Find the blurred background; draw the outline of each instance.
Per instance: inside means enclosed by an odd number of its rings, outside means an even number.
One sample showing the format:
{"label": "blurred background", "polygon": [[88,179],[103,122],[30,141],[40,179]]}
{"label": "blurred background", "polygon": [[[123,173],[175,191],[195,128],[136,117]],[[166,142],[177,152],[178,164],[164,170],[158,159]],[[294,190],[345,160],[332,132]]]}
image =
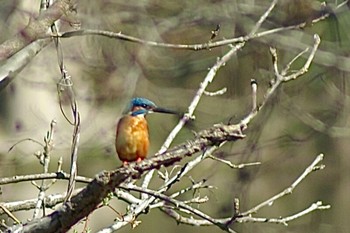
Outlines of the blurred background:
{"label": "blurred background", "polygon": [[[306,75],[282,86],[266,107],[259,113],[246,132],[247,139],[227,144],[214,155],[237,164],[245,162],[260,161],[262,165],[239,170],[233,170],[216,161],[206,160],[185,179],[171,190],[176,191],[191,184],[190,178],[196,181],[206,179],[208,184],[219,188],[214,190],[201,190],[201,195],[208,195],[210,201],[199,208],[213,217],[226,217],[232,215],[232,204],[235,197],[240,199],[241,210],[245,211],[279,192],[291,184],[315,158],[320,153],[324,153],[326,169],[312,174],[290,195],[261,210],[256,216],[271,217],[287,216],[299,212],[318,200],[333,206],[330,210],[314,212],[292,222],[288,226],[269,224],[237,224],[232,227],[238,232],[340,232],[349,232],[350,194],[349,94],[350,48],[350,16],[348,7],[336,8],[342,1],[328,1],[328,8],[322,8],[320,1],[283,0],[279,4],[259,31],[306,21],[306,28],[277,33],[249,41],[226,65],[219,70],[214,80],[208,87],[208,91],[215,91],[227,87],[227,92],[223,95],[213,97],[203,96],[195,113],[196,120],[188,124],[175,139],[173,146],[193,138],[193,131],[199,131],[220,122],[237,122],[248,113],[251,107],[251,94],[250,79],[255,78],[259,85],[258,93],[260,102],[273,77],[272,61],[269,51],[270,46],[277,47],[280,69],[299,53],[313,44],[313,34],[318,32],[322,41],[310,70]],[[97,36],[68,37],[61,40],[65,65],[72,78],[82,119],[81,141],[79,147],[78,174],[90,177],[103,170],[112,170],[122,165],[116,157],[114,146],[115,125],[131,97],[140,96],[150,99],[160,106],[180,111],[185,111],[211,66],[229,50],[229,46],[199,51],[176,50],[153,47]],[[170,43],[188,44],[205,43],[209,41],[212,31],[220,24],[219,34],[214,41],[248,34],[259,18],[267,9],[271,1],[261,0],[161,1],[157,0],[101,1],[86,0],[77,2],[77,13],[82,29],[97,29],[119,32],[147,40]],[[59,107],[56,87],[60,75],[55,46],[51,44],[38,54],[7,88],[0,92],[0,177],[28,174],[41,173],[42,168],[34,153],[42,148],[38,144],[28,141],[20,143],[9,153],[8,148],[23,139],[30,138],[42,142],[54,118],[56,123],[50,171],[56,171],[58,158],[63,156],[63,169],[68,172],[73,129],[63,117]],[[0,43],[10,38],[27,25],[29,18],[38,16],[41,1],[1,0],[0,5]],[[142,222],[133,232],[222,232],[216,227],[196,227],[181,225],[158,210],[139,217]],[[150,154],[155,154],[179,119],[173,116],[152,114],[148,116],[152,146]],[[1,186],[0,202],[37,198],[38,190],[28,182]],[[94,232],[110,224],[118,216],[108,208],[100,208],[89,217],[89,226]],[[335,16],[311,25],[311,19],[332,8]],[[67,181],[58,181],[46,194],[66,192]],[[13,213],[22,221],[32,217],[33,211],[23,211]],[[125,205],[120,201],[115,200],[111,203],[120,213],[125,213]],[[293,71],[299,69],[305,62],[306,54],[291,66]],[[75,30],[65,22],[61,22],[62,31]],[[74,228],[80,232],[84,224],[77,224]],[[129,232],[130,225],[120,231]],[[10,221],[4,214],[0,218]],[[182,199],[191,198],[191,193]]]}

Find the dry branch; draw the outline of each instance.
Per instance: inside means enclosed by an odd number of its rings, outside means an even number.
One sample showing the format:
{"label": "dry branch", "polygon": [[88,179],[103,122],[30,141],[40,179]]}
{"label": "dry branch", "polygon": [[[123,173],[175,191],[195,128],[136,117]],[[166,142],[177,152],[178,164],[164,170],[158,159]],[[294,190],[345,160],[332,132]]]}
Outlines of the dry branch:
{"label": "dry branch", "polygon": [[136,179],[140,178],[143,173],[150,170],[156,169],[162,166],[169,166],[180,160],[186,156],[190,156],[197,152],[221,142],[238,140],[243,138],[242,130],[240,125],[226,125],[220,124],[206,130],[201,131],[195,139],[186,143],[179,145],[159,156],[148,159],[140,163],[132,163],[127,167],[122,167],[114,171],[104,171],[97,175],[94,180],[90,183],[79,193],[71,198],[70,202],[66,202],[58,210],[47,216],[27,223],[22,226],[18,225],[14,226],[11,230],[22,229],[22,232],[64,232],[80,220],[90,214],[102,201],[106,197],[108,193],[113,192],[116,187],[124,182],[130,177]]}
{"label": "dry branch", "polygon": [[[270,89],[266,93],[265,98],[260,106],[257,108],[256,99],[252,112],[237,125],[232,125],[218,124],[206,130],[199,132],[194,139],[166,151],[164,150],[157,156],[137,164],[133,163],[126,167],[122,167],[113,171],[104,171],[99,174],[80,192],[76,195],[72,197],[70,201],[65,203],[57,210],[51,214],[40,219],[34,220],[23,225],[17,225],[8,230],[16,231],[20,230],[23,232],[61,232],[66,231],[77,222],[88,215],[95,210],[109,193],[114,192],[116,187],[120,186],[129,179],[138,179],[147,171],[157,169],[163,166],[169,166],[180,160],[186,156],[190,156],[200,151],[204,151],[210,155],[210,148],[214,150],[227,141],[233,141],[244,138],[243,131],[274,93],[279,85],[300,76],[308,70],[320,42],[319,37],[315,35],[315,43],[313,49],[307,62],[302,69],[292,75],[288,76],[284,73],[277,70],[277,56],[273,52],[276,78]],[[263,35],[256,33],[261,24],[272,9],[276,1],[273,1],[271,8],[261,19],[256,26],[248,36],[235,42],[243,42],[238,44],[217,62],[222,62],[222,64],[218,63],[211,69],[207,76],[215,76],[218,69],[235,54],[238,49],[244,46],[245,41]],[[34,26],[28,27],[29,32],[23,33],[29,39],[24,43],[28,43],[40,37],[43,33],[36,35],[32,35],[30,32]],[[160,43],[152,44],[151,42],[135,41],[135,42],[162,47]],[[78,35],[81,31],[77,31],[74,33],[65,33],[61,37]],[[171,187],[172,183],[170,178],[170,182],[159,189],[165,190]],[[187,121],[187,117],[192,115],[185,115],[183,122],[181,122],[179,130]],[[147,200],[142,200],[146,207],[155,198]],[[192,103],[197,104],[201,95],[196,96]],[[205,86],[201,84],[201,94],[205,93]],[[116,37],[122,40],[120,32]],[[159,195],[166,199],[166,197],[159,191]],[[208,48],[208,44],[203,44],[204,48]],[[232,217],[227,221],[232,224]],[[174,175],[174,179],[177,181],[178,177]],[[127,38],[123,38],[129,41],[134,41]],[[200,47],[192,47],[196,50]],[[152,191],[146,194],[152,195]],[[61,1],[67,3],[71,1]],[[135,211],[136,215],[140,213]],[[178,173],[181,175],[185,173]],[[232,230],[228,228],[225,230]],[[270,32],[275,33],[276,31]]]}
{"label": "dry branch", "polygon": [[36,18],[31,18],[27,26],[14,36],[1,44],[0,45],[0,61],[3,61],[0,66],[0,91],[13,81],[17,74],[21,72],[36,55],[51,42],[51,38],[47,38],[47,32],[54,22],[63,17],[67,17],[74,8],[75,0],[57,0],[48,9],[41,11],[40,15]]}
{"label": "dry branch", "polygon": [[75,1],[71,0],[56,0],[51,7],[44,11],[36,18],[31,18],[27,26],[18,33],[13,37],[4,42],[0,46],[0,61],[8,58],[32,42],[40,38],[44,38],[47,34],[48,29],[50,28],[52,24],[63,16],[67,15],[73,10]]}

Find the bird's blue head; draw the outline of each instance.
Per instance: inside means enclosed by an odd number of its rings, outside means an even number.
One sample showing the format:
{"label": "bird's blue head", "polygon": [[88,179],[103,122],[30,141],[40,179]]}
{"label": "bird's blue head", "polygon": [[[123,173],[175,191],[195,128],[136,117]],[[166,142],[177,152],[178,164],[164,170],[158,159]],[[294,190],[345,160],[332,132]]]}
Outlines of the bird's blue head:
{"label": "bird's blue head", "polygon": [[135,108],[151,109],[156,108],[157,108],[156,104],[153,102],[149,100],[144,98],[139,98],[140,97],[136,98],[133,98],[130,103],[130,106],[131,110]]}
{"label": "bird's blue head", "polygon": [[144,98],[136,97],[138,98],[133,98],[129,104],[126,112],[133,116],[142,115],[144,115],[151,112],[156,112],[173,114],[177,114],[177,112],[173,111],[158,107],[157,106],[155,103],[145,98]]}

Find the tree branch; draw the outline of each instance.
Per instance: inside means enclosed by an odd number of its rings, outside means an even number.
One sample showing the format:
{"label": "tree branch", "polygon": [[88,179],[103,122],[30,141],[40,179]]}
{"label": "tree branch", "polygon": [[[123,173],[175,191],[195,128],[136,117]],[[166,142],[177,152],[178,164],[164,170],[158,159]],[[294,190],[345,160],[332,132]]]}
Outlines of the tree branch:
{"label": "tree branch", "polygon": [[30,18],[28,25],[13,37],[4,42],[0,46],[0,61],[4,60],[19,51],[32,42],[40,38],[44,38],[47,34],[47,30],[51,27],[52,24],[63,16],[68,15],[72,10],[74,6],[75,2],[74,0],[57,0],[46,10],[41,12],[41,14],[36,18]]}
{"label": "tree branch", "polygon": [[[23,175],[10,177],[0,178],[0,185],[29,181],[41,180],[52,179],[58,179],[69,180],[69,174],[62,171],[57,171],[59,172],[52,173],[48,173],[42,174],[44,173],[37,174]],[[88,183],[92,181],[92,179],[90,178],[85,177],[81,176],[77,176],[76,181],[84,183]]]}
{"label": "tree branch", "polygon": [[22,30],[15,36],[0,44],[0,61],[3,61],[0,67],[0,91],[13,81],[14,79],[33,58],[44,48],[51,42],[51,38],[47,38],[47,31],[55,21],[70,14],[70,13],[74,7],[75,0],[57,0],[48,9],[41,11],[39,17],[35,18],[31,18],[26,28]]}
{"label": "tree branch", "polygon": [[58,210],[47,216],[27,223],[22,226],[17,225],[8,230],[12,231],[21,228],[23,232],[56,232],[67,231],[72,226],[80,220],[85,217],[93,211],[109,193],[114,191],[114,188],[118,186],[130,177],[136,179],[140,178],[143,173],[147,171],[159,168],[162,166],[169,166],[180,160],[186,156],[190,156],[208,147],[224,141],[234,141],[244,138],[240,125],[226,125],[220,124],[206,130],[201,131],[195,139],[177,146],[159,156],[144,160],[140,163],[132,163],[127,167],[122,167],[113,171],[104,171],[98,174],[92,182],[87,185],[84,189],[75,196],[72,197],[70,202],[66,202]]}

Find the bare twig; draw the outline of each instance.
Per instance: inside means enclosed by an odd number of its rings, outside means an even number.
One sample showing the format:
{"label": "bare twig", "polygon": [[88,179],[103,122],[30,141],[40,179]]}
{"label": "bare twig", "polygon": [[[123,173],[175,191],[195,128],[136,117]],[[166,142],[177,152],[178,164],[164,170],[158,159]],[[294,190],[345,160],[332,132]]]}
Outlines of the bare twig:
{"label": "bare twig", "polygon": [[[254,222],[277,223],[287,225],[287,223],[303,216],[314,211],[319,210],[329,209],[331,205],[323,205],[321,201],[314,203],[309,207],[295,214],[286,217],[272,218],[252,217],[252,214],[256,213],[263,207],[269,206],[277,200],[290,193],[310,174],[315,171],[324,168],[324,165],[318,164],[323,160],[323,156],[321,153],[290,186],[280,193],[274,196],[245,212],[240,213],[237,206],[235,204],[235,211],[233,217],[215,219],[194,208],[187,205],[185,201],[181,201],[175,200],[173,195],[169,196],[159,193],[161,192],[141,188],[131,184],[127,186],[123,186],[122,188],[130,191],[144,192],[163,202],[161,202],[148,206],[151,208],[160,208],[170,216],[174,218],[180,223],[199,226],[215,225],[224,230],[230,230],[229,225],[234,222],[244,223],[245,222]],[[172,209],[176,209],[187,214],[193,214],[203,219],[185,218]],[[168,206],[169,203],[174,205],[174,207]]]}
{"label": "bare twig", "polygon": [[219,90],[214,92],[204,91],[204,94],[208,96],[213,96],[222,95],[227,92],[227,88],[225,88],[227,87],[223,88]]}
{"label": "bare twig", "polygon": [[178,209],[187,211],[187,213],[191,213],[217,226],[221,229],[230,232],[235,232],[230,229],[227,228],[227,225],[223,224],[220,222],[199,210],[188,205],[185,202],[176,200],[177,199],[172,198],[158,192],[148,189],[141,188],[134,185],[130,185],[122,188],[129,191],[135,191],[143,193],[145,193],[163,201],[168,204],[172,204]]}
{"label": "bare twig", "polygon": [[183,189],[170,195],[171,198],[175,198],[185,193],[193,190],[204,189],[211,189],[215,188],[214,186],[206,185],[204,185],[204,184],[206,180],[202,180],[199,182],[197,182],[193,184],[193,185]]}
{"label": "bare twig", "polygon": [[[47,174],[49,169],[50,159],[50,154],[52,150],[53,146],[53,141],[54,129],[56,122],[57,121],[53,120],[52,121],[50,125],[50,129],[47,133],[47,134],[44,138],[44,143],[45,143],[43,152],[41,154],[40,158],[40,162],[43,166],[44,174]],[[45,198],[45,194],[46,190],[50,187],[52,183],[49,185],[50,184],[45,184],[44,180],[42,180],[41,185],[37,185],[33,180],[32,183],[33,185],[38,188],[39,192],[37,202],[35,210],[34,208],[33,218],[39,218],[39,214],[42,207],[43,209],[43,215],[45,215],[45,208],[43,202]]]}
{"label": "bare twig", "polygon": [[[60,42],[59,38],[55,38],[54,42],[55,42],[57,54],[58,62],[61,73],[61,78],[57,85],[58,94],[59,98],[59,103],[61,111],[63,115],[70,124],[73,125],[73,134],[71,148],[70,178],[68,183],[66,201],[69,201],[75,187],[75,181],[77,174],[77,167],[78,149],[80,137],[80,113],[78,109],[78,105],[75,96],[73,88],[73,83],[71,77],[66,69],[64,64],[63,53]],[[63,93],[67,96],[70,104],[71,113],[73,117],[73,121],[71,121],[63,109],[61,97]],[[58,28],[55,24],[51,28],[52,32],[58,34]]]}
{"label": "bare twig", "polygon": [[235,211],[232,217],[215,219],[211,219],[211,222],[207,219],[197,219],[184,217],[168,206],[154,205],[149,206],[152,207],[160,207],[162,211],[166,213],[170,216],[174,218],[179,223],[197,226],[208,226],[213,225],[213,221],[227,227],[235,222],[240,223],[250,222],[271,223],[276,223],[280,224],[287,225],[287,223],[303,216],[317,210],[323,210],[328,209],[332,206],[328,205],[323,205],[321,201],[314,203],[309,207],[295,214],[285,217],[273,218],[253,217],[252,215],[257,212],[263,207],[271,206],[274,202],[286,195],[291,193],[309,174],[317,170],[324,168],[324,165],[319,165],[323,158],[323,154],[319,154],[316,158],[305,170],[289,187],[278,194],[272,197],[249,210],[245,212],[241,213],[235,209],[240,207],[234,206]]}
{"label": "bare twig", "polygon": [[254,166],[259,165],[262,163],[260,162],[254,162],[238,164],[239,165],[234,164],[230,161],[226,160],[216,157],[215,156],[210,154],[209,156],[208,154],[208,158],[218,161],[225,164],[230,167],[235,169],[239,169],[249,166]]}
{"label": "bare twig", "polygon": [[[12,177],[10,177],[0,178],[0,185],[23,182],[30,181],[41,180],[52,179],[56,179],[69,180],[69,174],[65,173],[61,171],[59,171],[55,173],[47,173],[24,175],[19,175]],[[77,176],[76,179],[78,182],[87,183],[91,182],[92,180],[93,179],[81,176]]]}
{"label": "bare twig", "polygon": [[[149,46],[164,48],[178,49],[185,50],[194,50],[194,51],[211,49],[228,45],[243,43],[258,38],[274,34],[285,31],[289,31],[295,29],[299,29],[305,26],[305,23],[302,23],[285,27],[281,27],[268,30],[261,32],[257,32],[261,25],[274,7],[277,1],[275,0],[270,6],[269,11],[264,14],[260,19],[253,29],[249,35],[232,38],[219,40],[214,42],[210,40],[206,43],[198,44],[175,44],[144,40],[140,38],[135,37],[124,34],[121,32],[114,32],[101,30],[87,29],[72,31],[65,32],[61,34],[54,34],[49,36],[64,38],[67,38],[79,36],[83,36],[92,35],[108,37],[109,38],[122,40]],[[325,15],[317,19],[313,20],[313,22],[317,22],[324,19],[328,17],[328,15]]]}
{"label": "bare twig", "polygon": [[[180,190],[180,191],[174,193],[168,196],[171,198],[175,198],[183,194],[193,190],[194,191],[198,190],[199,189],[212,189],[216,188],[216,187],[209,185],[204,185],[205,180],[203,180],[199,182],[194,184],[193,185]],[[150,205],[149,207],[152,209],[155,208],[163,207],[164,205],[164,203],[159,201],[155,203]]]}
{"label": "bare twig", "polygon": [[309,174],[316,170],[323,169],[325,165],[319,165],[319,163],[323,160],[324,156],[325,155],[321,154],[316,157],[316,158],[305,170],[290,186],[281,192],[256,206],[245,212],[241,213],[242,216],[247,216],[251,214],[256,212],[263,207],[270,206],[278,199],[279,199],[284,196],[292,193],[296,186],[300,184],[300,182],[304,180]]}
{"label": "bare twig", "polygon": [[316,202],[311,204],[311,206],[295,214],[286,217],[272,218],[252,217],[250,216],[237,219],[238,222],[242,223],[246,222],[263,223],[273,223],[282,224],[286,226],[288,226],[288,222],[292,221],[312,212],[318,210],[325,210],[331,208],[331,206],[329,205],[323,205],[322,201],[318,201]]}
{"label": "bare twig", "polygon": [[10,152],[19,144],[26,141],[30,141],[35,143],[43,147],[45,147],[43,146],[45,145],[40,142],[34,139],[30,138],[26,138],[21,140],[20,140],[13,145],[9,148],[8,152]]}
{"label": "bare twig", "polygon": [[[10,218],[16,222],[16,224],[20,224],[21,223],[8,209],[0,203],[0,208],[1,208],[3,213],[7,214]],[[1,215],[1,210],[0,213]]]}
{"label": "bare twig", "polygon": [[[273,59],[273,64],[275,75],[275,79],[271,81],[271,86],[267,91],[264,97],[264,99],[260,105],[256,110],[249,113],[241,122],[241,124],[246,125],[248,125],[253,118],[255,117],[259,110],[261,110],[273,95],[278,87],[284,82],[286,82],[297,78],[301,76],[306,72],[307,72],[315,55],[320,43],[320,38],[316,33],[314,36],[314,44],[311,52],[306,62],[302,68],[296,72],[290,75],[286,76],[283,75],[279,72],[278,67],[278,59],[277,54],[275,49],[271,48],[270,51],[272,55]],[[285,69],[283,71],[284,75],[285,74],[289,71]],[[290,67],[291,62],[286,66]],[[301,55],[297,55],[298,58]]]}
{"label": "bare twig", "polygon": [[[248,35],[234,38],[220,40],[214,42],[210,39],[208,43],[198,44],[179,44],[165,43],[153,41],[144,40],[140,38],[135,37],[124,34],[121,32],[115,32],[100,30],[94,30],[90,29],[80,30],[65,32],[61,34],[54,34],[50,36],[65,38],[80,36],[93,35],[102,36],[115,39],[123,40],[148,46],[177,49],[190,50],[194,50],[194,51],[210,49],[238,43],[246,42],[250,40],[273,34],[284,31],[289,31],[295,29],[299,29],[305,27],[306,23],[304,22],[298,24],[285,27],[281,27],[268,30],[262,32],[258,32],[259,29],[274,8],[278,1],[279,0],[273,0],[269,7],[265,12],[260,18],[251,31]],[[327,13],[320,16],[319,18],[313,19],[312,23],[316,23],[331,16]],[[335,10],[346,6],[346,1],[336,6]],[[213,31],[216,37],[216,33],[220,27]]]}
{"label": "bare twig", "polygon": [[252,95],[252,112],[256,111],[257,109],[257,90],[258,86],[256,81],[255,79],[251,79]]}
{"label": "bare twig", "polygon": [[153,41],[143,40],[143,39],[127,35],[120,32],[115,32],[100,30],[86,29],[84,30],[80,30],[65,32],[60,35],[50,35],[55,36],[62,38],[66,38],[79,36],[94,35],[103,36],[116,39],[123,40],[149,46],[168,48],[176,49],[193,50],[195,51],[200,50],[209,49],[226,45],[245,41],[246,39],[245,37],[241,37],[229,39],[221,41],[214,42],[210,41],[208,43],[200,44],[177,44],[165,43]]}
{"label": "bare twig", "polygon": [[256,23],[254,27],[249,34],[248,37],[251,36],[255,35],[257,31],[258,31],[262,24],[270,14],[276,5],[278,1],[279,0],[273,0],[269,7],[265,12],[260,18],[257,23]]}

